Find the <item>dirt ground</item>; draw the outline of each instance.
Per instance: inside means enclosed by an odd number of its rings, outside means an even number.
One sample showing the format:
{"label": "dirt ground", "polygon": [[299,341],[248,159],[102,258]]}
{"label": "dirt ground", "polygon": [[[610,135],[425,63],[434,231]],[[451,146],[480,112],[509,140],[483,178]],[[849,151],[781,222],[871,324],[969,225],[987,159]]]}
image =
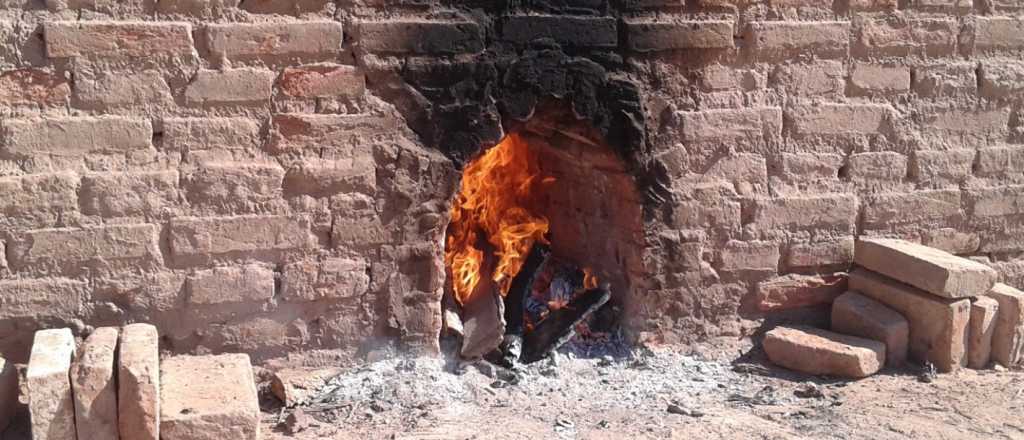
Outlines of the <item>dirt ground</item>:
{"label": "dirt ground", "polygon": [[[683,351],[664,349],[614,353],[588,353],[582,348],[563,349],[556,360],[544,360],[515,373],[486,364],[427,358],[384,360],[352,369],[329,381],[318,396],[319,404],[307,405],[301,431],[289,434],[283,421],[291,411],[264,395],[262,438],[278,440],[348,439],[649,439],[1024,439],[1024,372],[1000,370],[965,370],[924,381],[921,369],[889,370],[861,381],[845,381],[797,374],[770,366],[746,340],[717,340]],[[0,440],[27,440],[25,413]]]}

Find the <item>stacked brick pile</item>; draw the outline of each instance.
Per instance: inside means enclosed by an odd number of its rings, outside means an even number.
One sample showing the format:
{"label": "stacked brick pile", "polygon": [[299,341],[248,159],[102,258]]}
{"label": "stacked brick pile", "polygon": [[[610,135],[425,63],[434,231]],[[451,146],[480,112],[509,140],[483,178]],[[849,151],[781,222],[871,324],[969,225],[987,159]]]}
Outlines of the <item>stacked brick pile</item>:
{"label": "stacked brick pile", "polygon": [[831,330],[778,328],[768,332],[764,342],[765,351],[773,362],[797,370],[819,374],[833,374],[854,377],[864,377],[872,374],[885,365],[900,367],[908,357],[916,361],[932,363],[939,371],[948,372],[963,367],[986,368],[992,359],[1005,367],[1020,363],[1024,344],[1024,292],[996,281],[997,273],[988,266],[929,247],[897,239],[863,239],[857,242],[854,258],[859,267],[849,274],[849,290],[832,303]]}
{"label": "stacked brick pile", "polygon": [[[259,411],[253,374],[248,355],[180,356],[159,360],[157,329],[149,324],[131,324],[122,329],[107,327],[96,329],[79,348],[69,328],[36,331],[26,375],[25,389],[30,412],[32,438],[38,440],[65,440],[72,439],[106,440],[131,439],[136,440],[259,439]],[[0,378],[0,424],[9,420],[11,408],[4,406],[17,402],[17,387],[4,371]]]}

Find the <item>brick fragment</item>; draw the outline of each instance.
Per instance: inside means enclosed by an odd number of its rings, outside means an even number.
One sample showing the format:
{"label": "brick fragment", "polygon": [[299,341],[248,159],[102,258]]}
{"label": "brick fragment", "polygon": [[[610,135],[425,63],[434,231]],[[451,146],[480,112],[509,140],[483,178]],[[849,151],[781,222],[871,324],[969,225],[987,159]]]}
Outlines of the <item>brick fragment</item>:
{"label": "brick fragment", "polygon": [[358,24],[358,43],[362,48],[371,52],[394,53],[441,54],[475,53],[484,50],[484,32],[476,22],[458,19],[450,21],[429,20],[412,18],[399,18],[380,21],[363,21]]}
{"label": "brick fragment", "polygon": [[160,425],[161,439],[166,440],[214,440],[223,439],[256,440],[260,437],[260,412],[254,376],[249,356],[245,354],[225,354],[221,355],[193,356],[182,355],[165,359],[161,367],[161,395],[162,399]]}
{"label": "brick fragment", "polygon": [[907,359],[909,339],[909,323],[901,314],[879,302],[855,291],[849,291],[839,296],[833,303],[831,311],[831,330],[836,333],[847,334],[881,342],[885,344],[886,352],[886,364],[890,366],[901,367]]}
{"label": "brick fragment", "polygon": [[205,305],[227,303],[260,302],[273,298],[275,290],[274,271],[258,264],[250,264],[239,267],[220,267],[207,270],[198,271],[189,277],[187,283],[189,303],[196,305]]}
{"label": "brick fragment", "polygon": [[963,218],[963,212],[961,208],[961,195],[958,189],[948,190],[927,190],[908,193],[881,193],[873,196],[865,203],[864,216],[864,226],[871,229],[884,229],[889,226],[899,224],[925,223],[930,221]]}
{"label": "brick fragment", "polygon": [[310,398],[315,396],[318,390],[324,386],[330,379],[344,371],[339,368],[333,367],[315,369],[309,368],[285,368],[274,372],[271,381],[270,391],[283,403],[289,407],[306,402]]}
{"label": "brick fragment", "polygon": [[983,296],[972,299],[969,329],[968,361],[967,366],[974,369],[982,369],[986,367],[991,359],[992,339],[996,325],[999,302],[990,297]]}
{"label": "brick fragment", "polygon": [[836,136],[884,134],[889,130],[889,121],[894,111],[892,107],[886,104],[847,104],[832,103],[815,105],[799,105],[788,108],[785,115],[792,125],[791,131],[793,135],[804,136],[812,136],[817,135]]}
{"label": "brick fragment", "polygon": [[852,233],[857,215],[857,200],[856,196],[844,194],[828,194],[830,195],[756,199],[751,200],[752,216],[752,223],[761,231],[805,229],[810,228],[825,228]]}
{"label": "brick fragment", "polygon": [[26,376],[32,436],[34,440],[67,440],[76,438],[75,423],[75,413],[70,375],[71,362],[75,354],[75,341],[70,329],[63,328],[37,331],[34,338]]}
{"label": "brick fragment", "polygon": [[992,347],[991,356],[993,360],[1007,367],[1018,364],[1024,351],[1024,292],[1002,283],[998,283],[986,295],[998,302],[998,312],[992,336]]}
{"label": "brick fragment", "polygon": [[800,22],[783,22],[753,22],[748,25],[745,33],[746,41],[751,42],[751,49],[758,57],[784,57],[793,52],[812,53],[820,57],[841,57],[846,55],[849,49],[850,22],[844,21]]}
{"label": "brick fragment", "polygon": [[71,376],[75,407],[75,424],[79,439],[118,440],[118,420],[115,353],[120,331],[113,327],[102,327],[96,329],[83,343],[79,357],[71,369]]}
{"label": "brick fragment", "polygon": [[365,75],[354,66],[331,64],[324,63],[285,68],[278,83],[281,90],[287,96],[304,98],[325,97],[336,97],[357,98],[362,96],[365,91]]}
{"label": "brick fragment", "polygon": [[644,52],[691,49],[730,49],[735,47],[734,38],[734,26],[733,21],[666,19],[624,19],[626,46],[633,51]]}
{"label": "brick fragment", "polygon": [[272,94],[272,88],[276,75],[273,71],[254,68],[242,68],[219,71],[209,70],[200,70],[185,90],[185,102],[189,105],[196,106],[225,105],[268,104]]}
{"label": "brick fragment", "polygon": [[757,309],[763,312],[774,312],[831,303],[837,297],[847,290],[845,277],[841,274],[815,275],[809,275],[787,274],[758,283],[756,290]]}
{"label": "brick fragment", "polygon": [[934,363],[939,371],[946,372],[955,370],[966,364],[967,332],[970,310],[970,301],[966,299],[950,299],[937,296],[868,270],[859,268],[849,274],[849,288],[860,292],[884,304],[902,314],[908,321],[910,328],[910,339],[909,348],[911,357],[919,361],[926,361]]}
{"label": "brick fragment", "polygon": [[859,21],[859,50],[869,55],[904,56],[915,54],[925,54],[934,56],[954,54],[959,34],[959,25],[955,18],[909,18],[898,16],[878,18],[867,18]]}
{"label": "brick fragment", "polygon": [[363,259],[331,258],[323,261],[301,261],[286,265],[283,272],[282,283],[283,296],[291,300],[313,301],[325,298],[350,298],[359,296],[366,292],[369,287],[368,263]]}
{"label": "brick fragment", "polygon": [[313,249],[317,242],[311,232],[308,219],[303,217],[295,218],[287,216],[260,216],[255,215],[209,218],[175,218],[170,221],[170,240],[171,254],[177,259],[182,258],[187,260],[193,257],[201,257],[209,255],[231,255],[237,253],[256,253],[268,251],[298,251]]}
{"label": "brick fragment", "polygon": [[122,153],[151,148],[152,128],[150,120],[125,118],[114,116],[39,119],[6,119],[0,126],[0,139],[3,139],[2,149],[8,153],[21,156],[47,155],[60,156],[81,156],[91,153]]}
{"label": "brick fragment", "polygon": [[124,327],[121,334],[118,359],[118,412],[119,434],[122,439],[153,440],[160,440],[160,383],[158,333],[155,326],[148,324],[131,324]]}
{"label": "brick fragment", "polygon": [[18,279],[0,280],[0,319],[7,320],[12,319],[50,317],[61,318],[70,320],[80,315],[87,294],[88,286],[86,282],[59,278],[52,279]]}
{"label": "brick fragment", "polygon": [[193,51],[193,43],[191,27],[188,23],[178,22],[118,22],[96,21],[57,21],[45,23],[44,28],[47,55],[52,58],[64,58],[80,56],[121,57],[151,57],[157,55],[191,55]]}
{"label": "brick fragment", "polygon": [[751,270],[776,272],[778,268],[780,253],[778,244],[771,242],[746,242],[731,240],[724,245],[719,253],[718,260],[721,269],[726,271]]}
{"label": "brick fragment", "polygon": [[99,215],[107,217],[138,216],[149,214],[158,215],[175,206],[178,200],[177,188],[179,178],[178,171],[164,171],[113,173],[91,173],[83,177],[81,198],[83,212],[92,215]]}
{"label": "brick fragment", "polygon": [[851,71],[850,82],[853,88],[853,92],[859,94],[889,94],[906,92],[910,90],[911,76],[910,68],[905,66],[895,66],[858,62]]}
{"label": "brick fragment", "polygon": [[25,68],[0,73],[0,102],[10,106],[16,105],[21,106],[60,106],[66,103],[71,93],[70,86],[66,80],[47,70],[32,68]]}
{"label": "brick fragment", "polygon": [[18,401],[19,390],[18,377],[18,373],[13,362],[8,361],[0,356],[0,432],[3,432],[14,418]]}
{"label": "brick fragment", "polygon": [[137,225],[114,225],[73,228],[42,229],[23,232],[16,236],[9,249],[11,266],[16,270],[54,268],[75,271],[82,267],[89,265],[131,264],[158,265],[162,263],[162,256],[158,243],[158,230],[154,225],[146,224]]}
{"label": "brick fragment", "polygon": [[976,150],[970,149],[942,150],[919,150],[914,152],[910,164],[910,174],[917,180],[923,182],[959,182],[971,175],[976,154]]}
{"label": "brick fragment", "polygon": [[326,58],[334,58],[340,52],[343,39],[342,23],[334,21],[304,21],[298,22],[238,23],[211,24],[206,26],[208,48],[213,56],[235,60],[266,59],[281,56],[292,56]]}
{"label": "brick fragment", "polygon": [[766,333],[763,343],[763,347],[768,357],[773,363],[789,369],[815,375],[829,375],[854,378],[862,378],[875,374],[885,363],[885,345],[880,342],[831,332],[814,328],[797,328],[777,327]]}
{"label": "brick fragment", "polygon": [[977,16],[975,24],[974,47],[975,51],[1008,51],[1024,49],[1024,19],[1017,17],[1001,17]]}
{"label": "brick fragment", "polygon": [[959,298],[979,296],[989,291],[996,282],[997,274],[994,270],[980,263],[953,255],[943,251],[918,244],[898,239],[862,238],[855,245],[855,262],[861,266],[911,285],[935,295],[947,298]]}
{"label": "brick fragment", "polygon": [[551,39],[563,45],[582,47],[616,47],[618,40],[618,33],[615,18],[609,17],[542,15],[513,15],[501,19],[501,38],[514,43],[525,44],[541,38]]}

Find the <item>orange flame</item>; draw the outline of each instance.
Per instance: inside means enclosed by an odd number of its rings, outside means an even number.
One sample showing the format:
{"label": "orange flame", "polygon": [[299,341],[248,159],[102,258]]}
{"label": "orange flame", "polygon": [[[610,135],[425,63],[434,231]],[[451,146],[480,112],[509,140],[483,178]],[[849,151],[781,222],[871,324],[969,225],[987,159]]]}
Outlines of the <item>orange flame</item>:
{"label": "orange flame", "polygon": [[[502,295],[506,294],[513,278],[519,271],[534,242],[549,243],[545,237],[549,229],[548,219],[530,212],[528,201],[540,191],[539,185],[553,182],[553,178],[541,176],[536,155],[520,136],[513,134],[467,165],[463,173],[462,187],[453,204],[444,260],[452,272],[455,299],[462,305],[469,299],[482,276],[490,276],[497,284]],[[477,248],[478,233],[483,233],[494,249],[498,262],[493,274],[480,274],[485,251]]]}

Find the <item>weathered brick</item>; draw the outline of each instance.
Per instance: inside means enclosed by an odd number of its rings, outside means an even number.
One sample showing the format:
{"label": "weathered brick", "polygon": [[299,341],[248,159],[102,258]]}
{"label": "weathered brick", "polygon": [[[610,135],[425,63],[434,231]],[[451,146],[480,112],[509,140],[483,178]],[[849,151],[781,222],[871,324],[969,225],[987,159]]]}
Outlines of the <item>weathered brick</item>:
{"label": "weathered brick", "polygon": [[742,90],[752,90],[762,88],[766,82],[766,78],[763,72],[755,70],[738,69],[733,67],[719,64],[713,64],[702,69],[700,77],[700,84],[705,90],[712,91],[721,91],[741,89]]}
{"label": "weathered brick", "polygon": [[847,165],[847,177],[856,182],[900,182],[906,177],[908,160],[906,156],[895,152],[869,152],[852,154],[849,158]]}
{"label": "weathered brick", "polygon": [[833,241],[813,243],[797,243],[790,245],[786,259],[786,266],[790,268],[806,268],[839,265],[849,265],[853,260],[854,239],[851,237]]}
{"label": "weathered brick", "polygon": [[372,195],[376,190],[376,166],[368,156],[347,159],[329,160],[315,160],[299,163],[296,167],[289,169],[284,178],[283,187],[286,195],[309,195],[315,197],[328,197],[336,194],[357,192]]}
{"label": "weathered brick", "polygon": [[1009,185],[997,187],[981,188],[968,190],[968,199],[970,203],[972,215],[976,217],[992,217],[1024,214],[1024,185]]}
{"label": "weathered brick", "polygon": [[1009,109],[979,110],[973,110],[938,107],[930,107],[924,109],[922,113],[923,122],[922,126],[923,132],[927,135],[945,137],[963,136],[982,139],[991,138],[1003,138],[1009,130],[1008,126],[1010,114]]}
{"label": "weathered brick", "polygon": [[816,375],[830,375],[854,378],[863,378],[875,373],[886,363],[886,347],[882,342],[832,332],[815,328],[795,328],[777,327],[766,333],[763,343],[763,348],[767,356],[773,363],[793,370]]}
{"label": "weathered brick", "polygon": [[747,270],[776,272],[778,268],[780,255],[779,244],[772,242],[746,242],[731,240],[721,248],[718,257],[719,268],[725,271]]}
{"label": "weathered brick", "polygon": [[336,97],[357,98],[363,96],[365,89],[365,75],[354,66],[331,64],[324,63],[285,68],[277,85],[286,96],[306,98],[323,97]]}
{"label": "weathered brick", "polygon": [[391,118],[359,114],[352,115],[277,114],[273,116],[271,139],[267,146],[271,153],[278,154],[289,152],[301,152],[305,150],[313,150],[319,157],[321,149],[326,148],[342,149],[346,151],[366,151],[364,147],[368,144],[393,135],[398,128],[398,122]]}
{"label": "weathered brick", "polygon": [[940,96],[972,95],[977,91],[976,64],[967,62],[944,62],[940,64],[934,64],[915,68],[913,89],[919,95],[932,97]]}
{"label": "weathered brick", "polygon": [[286,56],[329,58],[333,59],[340,52],[343,39],[342,23],[334,21],[303,21],[297,22],[240,23],[211,24],[206,26],[208,47],[213,57],[222,57],[232,60],[268,59],[273,57]]}
{"label": "weathered brick", "polygon": [[857,215],[857,200],[856,196],[844,194],[829,194],[817,196],[778,198],[751,199],[751,207],[753,212],[752,222],[759,230],[768,231],[792,229],[825,228],[835,229],[844,232],[853,232],[855,222]]}
{"label": "weathered brick", "polygon": [[257,211],[260,207],[279,199],[282,193],[282,181],[285,174],[284,169],[274,162],[210,162],[188,172],[182,182],[188,200],[193,207],[209,208],[216,212],[233,213]]}
{"label": "weathered brick", "polygon": [[721,199],[712,201],[688,201],[680,202],[673,207],[670,225],[674,228],[691,229],[723,228],[729,230],[739,230],[741,219],[741,203],[730,200]]}
{"label": "weathered brick", "polygon": [[885,11],[892,11],[896,9],[898,5],[898,0],[848,0],[848,7],[851,12],[862,12]]}
{"label": "weathered brick", "polygon": [[855,291],[849,291],[836,298],[832,305],[831,312],[831,331],[866,338],[884,343],[886,347],[886,364],[895,367],[901,367],[906,360],[908,352],[909,336],[909,324],[903,316],[883,304]]}
{"label": "weathered brick", "polygon": [[889,129],[890,119],[895,110],[887,104],[850,104],[828,103],[826,104],[793,106],[787,109],[785,116],[791,124],[791,133],[800,136],[826,135],[831,136],[883,134]]}
{"label": "weathered brick", "polygon": [[0,281],[0,319],[54,317],[72,319],[80,315],[89,287],[87,282],[60,278],[51,279],[13,279]]}
{"label": "weathered brick", "polygon": [[308,219],[302,217],[294,218],[286,216],[235,216],[231,217],[201,218],[173,218],[170,223],[170,248],[175,260],[212,255],[223,255],[228,256],[240,253],[257,253],[263,251],[292,251],[309,250],[315,247],[317,242],[311,232]]}
{"label": "weathered brick", "polygon": [[60,106],[66,103],[71,93],[69,84],[66,80],[47,70],[32,68],[7,71],[0,73],[0,103],[6,106]]}
{"label": "weathered brick", "polygon": [[958,189],[948,190],[926,190],[907,193],[881,193],[869,197],[864,207],[864,226],[871,229],[882,229],[895,224],[925,223],[932,220],[955,219],[962,218],[963,214],[961,207],[961,195]]}
{"label": "weathered brick", "polygon": [[972,149],[957,149],[944,151],[934,150],[920,150],[914,151],[910,165],[910,173],[918,182],[959,182],[971,175],[976,152]]}
{"label": "weathered brick", "polygon": [[847,290],[846,278],[842,274],[816,275],[805,275],[789,274],[770,279],[757,284],[756,291],[756,302],[758,310],[765,312],[774,312],[798,308],[832,303],[834,299]]}
{"label": "weathered brick", "polygon": [[780,137],[782,127],[782,112],[780,108],[774,107],[765,108],[709,110],[694,112],[677,112],[677,117],[680,122],[683,140],[687,142],[718,142],[729,143],[742,142],[758,145],[765,143],[767,139]]}
{"label": "weathered brick", "polygon": [[282,295],[286,298],[293,301],[313,301],[325,298],[337,299],[358,297],[365,293],[369,287],[370,278],[368,274],[369,264],[364,260],[359,260],[344,258],[331,258],[321,261],[304,261],[287,264],[284,268],[282,279]]}
{"label": "weathered brick", "polygon": [[77,76],[74,89],[76,102],[76,106],[87,108],[99,108],[99,109],[137,105],[155,105],[172,103],[171,90],[159,71],[148,70],[143,72],[129,73],[108,74],[95,78]]}
{"label": "weathered brick", "polygon": [[269,104],[272,93],[272,88],[276,75],[273,71],[254,68],[242,68],[219,71],[211,70],[200,70],[185,90],[185,103],[194,106],[215,105]]}
{"label": "weathered brick", "polygon": [[159,440],[160,388],[159,361],[159,340],[157,328],[150,324],[127,324],[122,330],[119,347],[118,388],[118,418],[120,439]]}
{"label": "weathered brick", "polygon": [[160,432],[162,440],[184,440],[217,439],[256,440],[260,437],[260,411],[255,379],[249,357],[245,354],[223,354],[214,356],[176,356],[164,360],[161,365],[161,385]]}
{"label": "weathered brick", "polygon": [[998,313],[992,337],[992,359],[1005,366],[1012,366],[1019,363],[1024,352],[1024,292],[1002,283],[997,283],[987,295],[998,302]]}
{"label": "weathered brick", "polygon": [[[165,14],[178,14],[199,17],[207,17],[218,16],[229,10],[238,6],[241,0],[160,0],[156,2],[156,11]],[[283,2],[290,4],[294,2]]]}
{"label": "weathered brick", "polygon": [[163,263],[158,244],[158,230],[154,225],[142,224],[140,225],[114,225],[77,228],[43,229],[27,231],[17,235],[9,245],[8,251],[11,255],[11,267],[18,270],[67,267],[71,271],[86,265],[118,263],[138,263],[149,265]]}
{"label": "weathered brick", "polygon": [[37,331],[33,340],[32,349],[26,376],[32,438],[38,440],[53,440],[76,439],[75,414],[70,374],[71,363],[75,355],[75,340],[69,328]]}
{"label": "weathered brick", "polygon": [[193,43],[191,27],[188,23],[170,22],[116,22],[94,21],[59,21],[44,23],[44,34],[48,56],[55,58],[63,58],[81,56],[151,57],[157,55],[191,55],[193,51]]}
{"label": "weathered brick", "polygon": [[918,288],[935,295],[947,298],[961,298],[978,296],[988,291],[996,282],[997,274],[994,270],[982,264],[936,249],[899,239],[862,238],[855,244],[855,262],[860,266]]}
{"label": "weathered brick", "polygon": [[227,303],[260,302],[273,298],[275,290],[274,271],[256,263],[239,267],[219,267],[207,270],[198,271],[189,277],[187,282],[189,303],[196,305],[205,305]]}
{"label": "weathered brick", "polygon": [[449,54],[481,52],[484,48],[484,32],[476,22],[465,20],[444,21],[410,18],[401,18],[381,21],[363,21],[358,23],[358,44],[365,50],[372,52],[430,54]]}
{"label": "weathered brick", "polygon": [[243,9],[252,13],[263,14],[275,14],[298,15],[310,13],[331,14],[335,8],[332,0],[294,0],[290,1],[268,0],[246,0],[239,5]]}
{"label": "weathered brick", "polygon": [[1024,146],[1007,145],[997,147],[983,148],[978,151],[977,175],[984,177],[996,177],[1024,173]]}
{"label": "weathered brick", "polygon": [[913,9],[921,11],[936,12],[944,12],[954,14],[963,14],[972,10],[973,2],[969,0],[913,0],[911,3]]}
{"label": "weathered brick", "polygon": [[1024,49],[1024,19],[1017,17],[998,17],[978,16],[975,23],[974,47],[976,51],[988,51],[1019,50]]}
{"label": "weathered brick", "polygon": [[[1000,60],[998,61],[984,61],[981,63],[980,82],[980,90],[983,95],[994,98],[1009,98],[1024,92],[1024,62],[1007,60]],[[1024,32],[1024,27],[1023,25],[1020,32]]]}
{"label": "weathered brick", "polygon": [[956,254],[972,254],[977,252],[980,244],[980,238],[976,233],[970,232],[962,232],[952,228],[937,228],[935,229],[927,229],[921,232],[921,243],[925,245],[951,253]]}
{"label": "weathered brick", "polygon": [[780,177],[784,180],[796,184],[802,184],[813,180],[830,181],[838,180],[839,171],[844,161],[844,157],[838,154],[789,153],[783,153],[779,156],[778,165],[769,169],[772,174]]}
{"label": "weathered brick", "polygon": [[162,149],[176,151],[189,151],[219,149],[242,149],[258,147],[260,143],[260,125],[254,119],[241,118],[168,118],[163,120],[163,140]]}
{"label": "weathered brick", "polygon": [[159,215],[178,204],[178,171],[166,171],[111,173],[91,173],[83,177],[81,198],[83,213],[108,217],[153,215]]}
{"label": "weathered brick", "polygon": [[888,65],[857,62],[851,72],[850,83],[855,94],[871,94],[902,93],[910,90],[911,76],[910,68],[905,66],[892,66]]}
{"label": "weathered brick", "polygon": [[79,156],[91,153],[100,153],[105,152],[118,153],[151,148],[152,128],[149,120],[133,119],[111,116],[99,117],[82,117],[20,120],[12,119],[4,120],[0,131],[3,141],[3,150],[10,154],[29,156],[43,154],[57,156]]}
{"label": "weathered brick", "polygon": [[954,18],[909,18],[898,16],[880,18],[865,18],[859,22],[859,30],[858,34],[859,50],[871,55],[905,56],[913,54],[942,55],[954,54],[959,33],[959,24]]}
{"label": "weathered brick", "polygon": [[686,20],[678,18],[650,19],[624,19],[626,44],[628,48],[634,51],[643,52],[690,49],[730,49],[735,47],[734,38],[734,21],[696,20]]}
{"label": "weathered brick", "polygon": [[715,181],[727,181],[733,184],[741,194],[748,194],[756,191],[759,186],[768,185],[766,159],[759,154],[745,153],[739,153],[721,157],[707,168],[703,175],[704,179]]}
{"label": "weathered brick", "polygon": [[844,95],[846,84],[846,72],[842,62],[830,60],[820,60],[806,64],[783,64],[776,66],[771,76],[770,83],[773,87],[784,89],[789,95],[806,96],[840,97]]}
{"label": "weathered brick", "polygon": [[100,327],[87,337],[82,346],[80,355],[73,365],[70,372],[75,406],[75,422],[78,439],[118,440],[116,369],[115,360],[116,347],[119,336],[119,329],[112,327]]}
{"label": "weathered brick", "polygon": [[78,177],[72,173],[66,173],[0,177],[0,226],[47,226],[55,224],[62,214],[74,212],[78,210]]}
{"label": "weathered brick", "polygon": [[501,38],[514,43],[525,44],[541,38],[552,39],[562,45],[584,47],[616,47],[618,40],[618,33],[615,18],[609,17],[574,16],[538,15],[512,15],[501,19]]}
{"label": "weathered brick", "polygon": [[395,238],[395,234],[382,224],[381,219],[377,217],[355,217],[350,216],[335,216],[332,227],[331,238],[332,245],[336,248],[347,249],[357,249],[376,248],[380,245],[393,242]]}
{"label": "weathered brick", "polygon": [[972,299],[969,327],[968,359],[967,366],[974,369],[982,369],[987,367],[991,358],[992,340],[996,324],[999,302],[990,297],[983,296]]}
{"label": "weathered brick", "polygon": [[850,23],[843,21],[825,21],[821,22],[753,22],[748,25],[745,34],[746,41],[750,42],[750,48],[757,57],[784,57],[794,52],[813,53],[820,57],[841,57],[846,55],[849,49],[850,29]]}

